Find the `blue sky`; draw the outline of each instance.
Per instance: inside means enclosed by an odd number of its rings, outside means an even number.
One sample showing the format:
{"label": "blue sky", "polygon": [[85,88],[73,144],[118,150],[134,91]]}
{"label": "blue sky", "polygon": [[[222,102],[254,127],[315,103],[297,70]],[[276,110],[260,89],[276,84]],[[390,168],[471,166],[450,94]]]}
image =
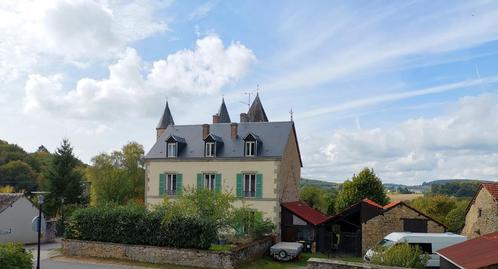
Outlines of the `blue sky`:
{"label": "blue sky", "polygon": [[238,114],[246,109],[247,92],[254,92],[257,86],[270,120],[287,120],[292,107],[304,161],[303,176],[341,182],[365,166],[374,168],[384,181],[414,184],[434,178],[469,178],[496,179],[498,172],[498,95],[496,91],[498,82],[498,3],[491,1],[226,1],[54,1],[0,3],[0,113],[6,117],[0,127],[0,138],[32,150],[43,144],[53,151],[64,136],[71,140],[79,156],[88,163],[98,153],[112,151],[129,141],[137,141],[149,149],[154,142],[154,129],[167,97],[177,124],[207,123],[219,106],[221,95],[225,97],[232,120],[238,120]]}

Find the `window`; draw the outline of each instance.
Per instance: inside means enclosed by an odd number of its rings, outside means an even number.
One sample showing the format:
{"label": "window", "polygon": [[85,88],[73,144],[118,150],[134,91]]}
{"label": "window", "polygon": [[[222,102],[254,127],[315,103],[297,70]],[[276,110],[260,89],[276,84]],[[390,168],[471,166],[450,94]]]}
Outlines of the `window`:
{"label": "window", "polygon": [[244,174],[244,186],[243,184],[244,197],[255,197],[256,189],[256,175],[254,174]]}
{"label": "window", "polygon": [[423,219],[403,219],[404,229],[405,233],[406,232],[427,233],[427,220]]}
{"label": "window", "polygon": [[215,189],[215,174],[204,174],[204,186],[206,189],[213,190]]}
{"label": "window", "polygon": [[167,174],[166,176],[165,189],[165,193],[168,195],[175,195],[176,193],[176,174]]}
{"label": "window", "polygon": [[482,217],[482,209],[480,208],[478,208],[478,216],[479,218]]}
{"label": "window", "polygon": [[432,254],[432,244],[430,243],[409,243],[409,245],[413,247],[418,247],[421,251],[422,249],[423,253]]}
{"label": "window", "polygon": [[167,157],[176,157],[177,149],[177,144],[175,143],[168,143],[167,146]]}
{"label": "window", "polygon": [[245,144],[245,156],[251,156],[251,157],[256,155],[256,142],[254,141],[246,141]]}
{"label": "window", "polygon": [[205,156],[208,157],[214,157],[215,155],[215,142],[206,142],[205,145]]}

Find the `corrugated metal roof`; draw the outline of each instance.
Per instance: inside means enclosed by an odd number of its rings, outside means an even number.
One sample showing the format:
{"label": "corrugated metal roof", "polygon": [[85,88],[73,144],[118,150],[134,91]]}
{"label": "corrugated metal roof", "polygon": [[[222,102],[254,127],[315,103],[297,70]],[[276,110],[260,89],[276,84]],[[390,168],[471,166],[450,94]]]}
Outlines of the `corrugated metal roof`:
{"label": "corrugated metal roof", "polygon": [[314,225],[318,225],[327,220],[328,216],[323,214],[317,210],[309,206],[305,203],[303,202],[298,201],[294,202],[282,203],[283,208],[284,207],[299,217],[308,222]]}
{"label": "corrugated metal roof", "polygon": [[[244,158],[244,137],[251,133],[259,137],[260,143],[258,143],[258,155],[253,158],[270,157],[282,157],[291,131],[293,130],[293,122],[244,122],[238,124],[238,136],[235,140],[231,138],[231,123],[217,123],[209,125],[210,134],[217,136],[223,141],[223,145],[217,150],[217,157],[224,158]],[[173,135],[181,138],[185,140],[185,145],[180,151],[177,159],[181,159],[204,158],[204,141],[202,136],[203,130],[202,125],[170,125],[162,135],[158,139],[149,152],[145,156],[146,159],[166,159],[166,139]]]}
{"label": "corrugated metal roof", "polygon": [[454,245],[443,249],[436,252],[445,259],[462,268],[470,269],[486,267],[495,266],[494,268],[498,268],[498,231]]}

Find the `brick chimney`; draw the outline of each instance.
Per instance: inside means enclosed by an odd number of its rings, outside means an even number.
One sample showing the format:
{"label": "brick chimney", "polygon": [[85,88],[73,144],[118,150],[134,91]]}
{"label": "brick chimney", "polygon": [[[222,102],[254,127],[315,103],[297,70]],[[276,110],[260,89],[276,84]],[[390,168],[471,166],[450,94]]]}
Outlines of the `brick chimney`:
{"label": "brick chimney", "polygon": [[231,139],[236,139],[238,135],[238,124],[236,123],[231,123]]}
{"label": "brick chimney", "polygon": [[212,116],[212,122],[213,124],[218,123],[220,123],[220,116],[217,114],[216,114]]}
{"label": "brick chimney", "polygon": [[203,139],[207,137],[209,135],[210,129],[210,128],[209,124],[203,124],[202,127],[202,137]]}
{"label": "brick chimney", "polygon": [[240,116],[240,120],[241,124],[243,122],[248,122],[249,118],[248,119],[248,114],[246,113],[241,113]]}

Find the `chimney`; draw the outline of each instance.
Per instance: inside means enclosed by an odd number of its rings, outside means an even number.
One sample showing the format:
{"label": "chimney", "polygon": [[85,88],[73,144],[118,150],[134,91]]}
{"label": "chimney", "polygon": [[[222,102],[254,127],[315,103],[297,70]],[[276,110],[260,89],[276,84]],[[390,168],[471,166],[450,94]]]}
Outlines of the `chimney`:
{"label": "chimney", "polygon": [[209,135],[209,131],[210,127],[209,124],[203,124],[202,127],[202,131],[203,139],[207,137]]}
{"label": "chimney", "polygon": [[231,123],[231,139],[236,139],[238,135],[238,124],[236,123]]}
{"label": "chimney", "polygon": [[248,122],[248,114],[246,113],[241,113],[240,116],[240,120],[241,124],[243,122]]}
{"label": "chimney", "polygon": [[214,124],[216,123],[220,123],[220,116],[218,114],[214,114],[216,115],[213,115],[212,119],[212,123]]}

